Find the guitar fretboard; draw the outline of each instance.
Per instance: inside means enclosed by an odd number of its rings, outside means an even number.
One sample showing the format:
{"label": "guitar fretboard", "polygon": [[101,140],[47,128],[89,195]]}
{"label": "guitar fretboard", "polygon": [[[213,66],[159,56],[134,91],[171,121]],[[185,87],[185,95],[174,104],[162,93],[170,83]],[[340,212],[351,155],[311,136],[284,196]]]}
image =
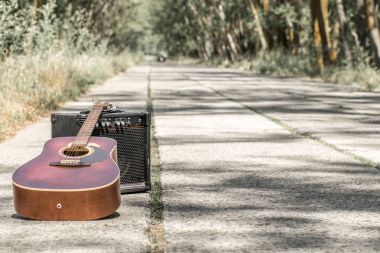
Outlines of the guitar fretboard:
{"label": "guitar fretboard", "polygon": [[92,108],[85,121],[83,124],[74,140],[73,145],[77,146],[82,147],[86,146],[97,122],[101,113],[103,109],[103,105],[95,104]]}

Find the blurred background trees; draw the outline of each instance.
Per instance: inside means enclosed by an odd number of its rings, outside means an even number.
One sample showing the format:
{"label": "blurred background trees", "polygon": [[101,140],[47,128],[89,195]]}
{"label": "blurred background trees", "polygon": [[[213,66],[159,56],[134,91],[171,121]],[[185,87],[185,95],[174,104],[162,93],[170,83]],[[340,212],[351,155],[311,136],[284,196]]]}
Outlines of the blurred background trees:
{"label": "blurred background trees", "polygon": [[310,60],[310,66],[314,66],[316,70],[322,72],[326,66],[354,65],[365,61],[374,67],[380,67],[380,38],[378,21],[380,0],[311,0],[307,1],[295,0],[236,0],[232,1],[222,0],[160,0],[153,12],[153,28],[156,33],[162,35],[161,42],[173,56],[179,54],[207,59],[220,59],[224,61],[234,61],[259,55],[269,55],[273,52],[280,50],[287,57],[305,57]]}
{"label": "blurred background trees", "polygon": [[378,20],[380,16],[379,8],[380,0],[243,0],[118,0],[2,0],[0,4],[0,54],[3,56],[12,52],[24,53],[33,48],[42,48],[53,45],[52,40],[64,42],[73,49],[82,50],[103,44],[109,49],[120,52],[126,49],[148,53],[155,53],[160,50],[167,50],[169,54],[196,57],[206,60],[218,60],[222,62],[235,62],[243,59],[248,60],[256,57],[267,58],[277,54],[288,58],[299,59],[302,64],[309,67],[308,72],[323,72],[326,66],[352,66],[358,64],[367,64],[375,68],[380,68],[380,37]]}
{"label": "blurred background trees", "polygon": [[[56,1],[52,0],[2,0],[0,3],[0,53],[3,57],[8,54],[13,53],[25,53],[29,50],[36,49],[49,48],[57,42],[70,44],[71,47],[80,50],[86,50],[95,45],[104,44],[107,48],[121,51],[127,48],[131,50],[138,50],[143,47],[145,34],[148,24],[147,19],[143,17],[148,8],[143,7],[145,1],[137,0],[60,0]],[[46,43],[44,46],[40,43]]]}
{"label": "blurred background trees", "polygon": [[155,54],[160,51],[167,51],[170,56],[181,56],[192,57],[224,65],[233,64],[262,73],[273,73],[283,75],[300,75],[313,76],[328,73],[335,78],[338,74],[343,78],[351,69],[376,69],[380,67],[379,0],[233,0],[58,0],[1,0],[0,5],[0,60],[12,54],[20,55],[59,49],[72,53],[100,50],[117,54],[127,50],[149,54]]}

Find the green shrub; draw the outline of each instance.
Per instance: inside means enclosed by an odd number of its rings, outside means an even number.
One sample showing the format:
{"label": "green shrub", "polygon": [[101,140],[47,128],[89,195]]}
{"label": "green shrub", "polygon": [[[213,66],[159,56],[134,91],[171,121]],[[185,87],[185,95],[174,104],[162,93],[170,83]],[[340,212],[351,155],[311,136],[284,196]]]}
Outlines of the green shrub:
{"label": "green shrub", "polygon": [[107,37],[102,42],[97,35],[91,32],[88,15],[81,10],[77,10],[69,18],[62,20],[58,19],[54,11],[56,5],[54,1],[50,1],[36,12],[33,8],[21,8],[17,5],[17,1],[0,1],[0,107],[6,109],[0,116],[0,141],[10,134],[10,129],[24,121],[33,120],[46,111],[56,108],[68,99],[74,99],[87,90],[89,86],[103,81],[116,73],[124,70],[138,60],[139,56],[126,51],[117,54],[107,49]]}

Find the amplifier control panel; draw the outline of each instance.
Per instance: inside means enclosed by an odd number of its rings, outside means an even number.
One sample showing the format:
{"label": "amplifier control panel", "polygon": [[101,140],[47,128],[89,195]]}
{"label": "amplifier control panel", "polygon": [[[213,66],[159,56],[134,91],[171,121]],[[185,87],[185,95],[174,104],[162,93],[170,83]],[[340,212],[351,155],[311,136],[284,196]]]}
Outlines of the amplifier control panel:
{"label": "amplifier control panel", "polygon": [[[106,134],[110,132],[123,133],[128,129],[139,128],[143,128],[150,125],[150,114],[148,117],[146,113],[141,112],[141,115],[134,113],[130,115],[126,112],[120,112],[122,113],[114,112],[103,112],[95,126],[95,130],[98,134],[102,135]],[[77,118],[77,123],[80,127],[85,120],[89,112],[82,112]]]}
{"label": "amplifier control panel", "polygon": [[118,133],[123,133],[126,129],[131,128],[142,128],[144,127],[142,118],[133,117],[113,118],[103,118],[103,117],[96,123],[95,128],[95,130],[98,130],[100,134],[105,134],[112,130]]}

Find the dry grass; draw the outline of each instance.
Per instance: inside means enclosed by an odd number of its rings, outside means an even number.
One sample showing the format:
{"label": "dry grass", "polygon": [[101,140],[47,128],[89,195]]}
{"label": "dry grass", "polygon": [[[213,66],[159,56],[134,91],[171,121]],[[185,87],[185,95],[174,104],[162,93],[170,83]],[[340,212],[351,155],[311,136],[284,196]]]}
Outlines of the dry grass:
{"label": "dry grass", "polygon": [[56,108],[68,99],[74,99],[84,92],[92,84],[100,83],[109,77],[133,64],[139,58],[129,53],[124,53],[117,56],[96,52],[72,55],[68,54],[63,51],[59,51],[29,56],[28,55],[10,56],[0,63],[0,105],[2,109],[0,116],[0,141],[4,140],[15,133],[16,130],[25,125],[26,122],[35,120],[48,111]]}
{"label": "dry grass", "polygon": [[352,86],[360,90],[369,91],[380,91],[380,74],[379,70],[377,70],[367,65],[362,64],[357,66],[351,67],[337,67],[329,69],[326,72],[322,77],[325,81],[347,85]]}

